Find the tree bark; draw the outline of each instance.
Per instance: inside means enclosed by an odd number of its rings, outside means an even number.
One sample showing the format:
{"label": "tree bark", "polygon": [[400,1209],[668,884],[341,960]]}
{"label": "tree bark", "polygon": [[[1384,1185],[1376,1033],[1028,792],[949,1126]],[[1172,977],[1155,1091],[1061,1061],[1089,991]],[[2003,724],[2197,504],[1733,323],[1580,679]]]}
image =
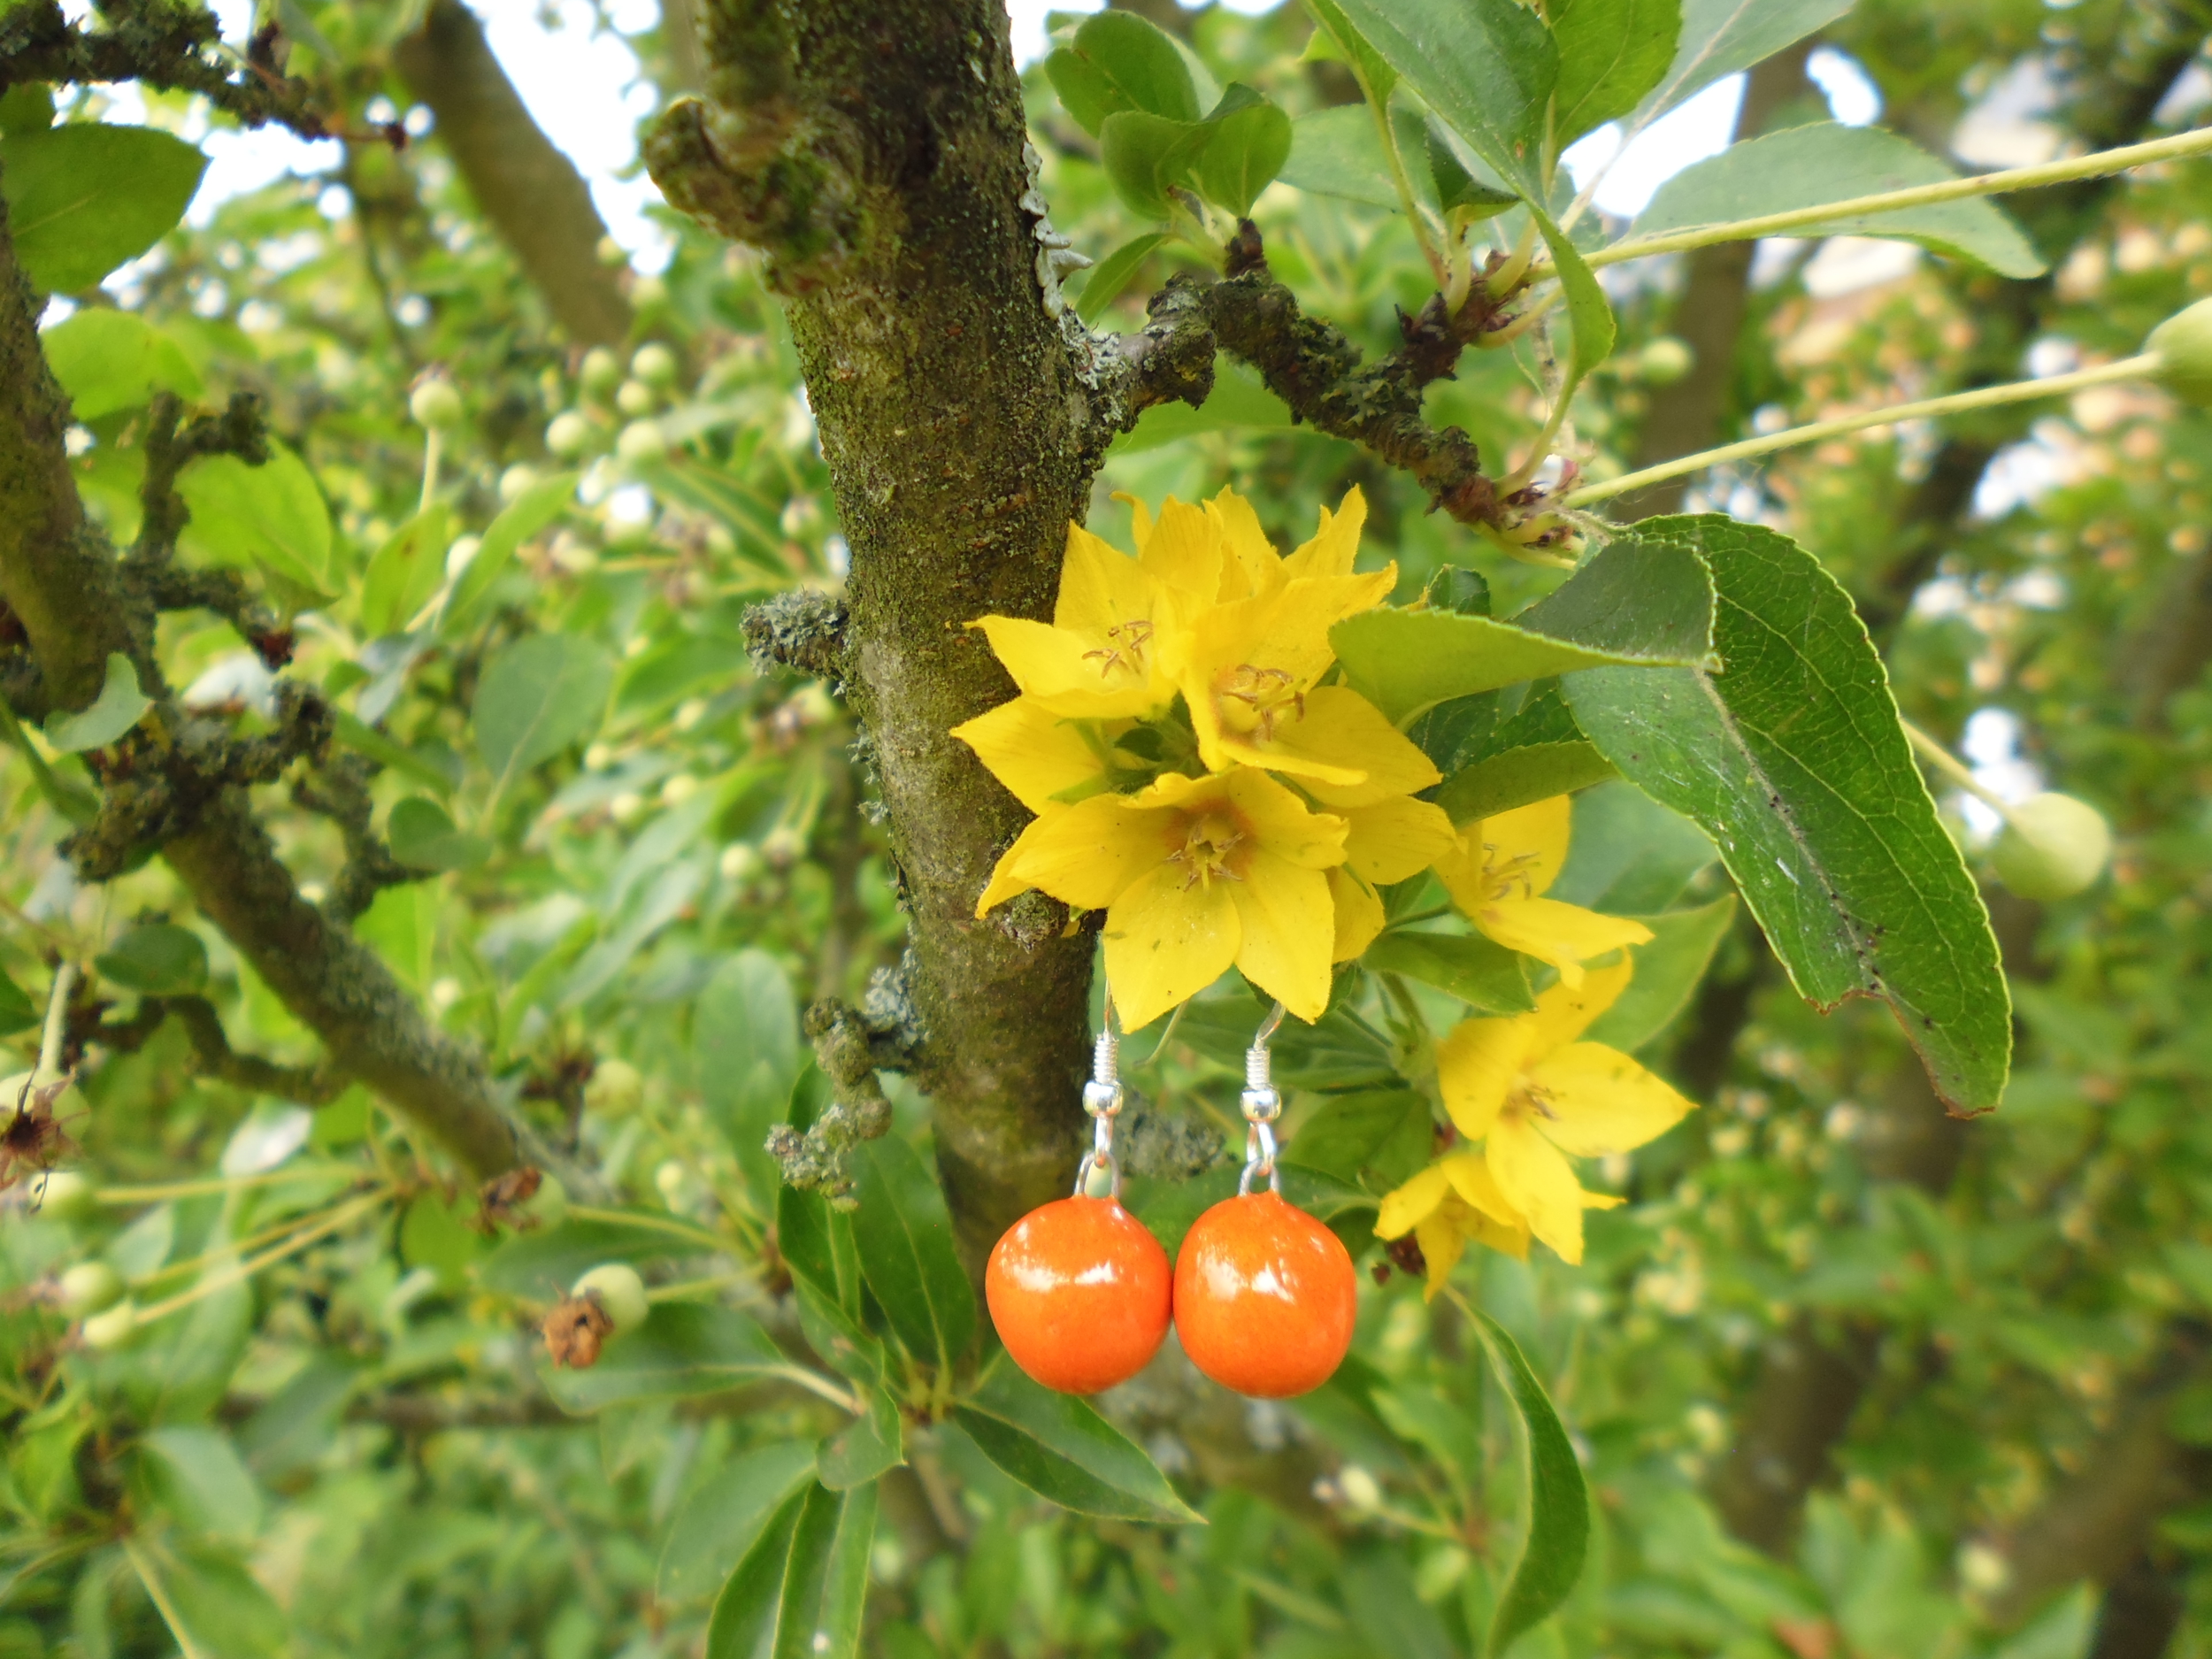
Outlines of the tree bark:
{"label": "tree bark", "polygon": [[611,269],[601,263],[597,250],[608,232],[576,167],[541,131],[486,41],[480,23],[460,0],[431,0],[419,28],[397,42],[393,58],[411,94],[433,111],[436,137],[450,155],[474,198],[569,335],[579,343],[618,345],[629,336],[633,311]]}

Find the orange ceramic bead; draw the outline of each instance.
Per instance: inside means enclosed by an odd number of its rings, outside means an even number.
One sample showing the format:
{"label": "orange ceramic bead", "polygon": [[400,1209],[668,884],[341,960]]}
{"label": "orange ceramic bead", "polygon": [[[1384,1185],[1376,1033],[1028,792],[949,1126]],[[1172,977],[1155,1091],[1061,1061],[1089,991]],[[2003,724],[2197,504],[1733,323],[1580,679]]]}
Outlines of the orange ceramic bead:
{"label": "orange ceramic bead", "polygon": [[1072,1394],[1093,1394],[1125,1380],[1145,1366],[1163,1341],[1171,1319],[1171,1275],[1166,1254],[1149,1231],[1116,1200],[1078,1195],[1044,1205],[1015,1224],[994,1248],[986,1270],[987,1302],[995,1327],[1008,1351],[1025,1373],[1048,1388]]}
{"label": "orange ceramic bead", "polygon": [[1270,1191],[1224,1200],[1205,1212],[1187,1233],[1175,1266],[1174,1312],[1179,1338],[1187,1355],[1205,1375],[1242,1394],[1284,1399],[1309,1392],[1331,1377],[1349,1347],[1356,1310],[1356,1272],[1346,1248],[1324,1225]]}

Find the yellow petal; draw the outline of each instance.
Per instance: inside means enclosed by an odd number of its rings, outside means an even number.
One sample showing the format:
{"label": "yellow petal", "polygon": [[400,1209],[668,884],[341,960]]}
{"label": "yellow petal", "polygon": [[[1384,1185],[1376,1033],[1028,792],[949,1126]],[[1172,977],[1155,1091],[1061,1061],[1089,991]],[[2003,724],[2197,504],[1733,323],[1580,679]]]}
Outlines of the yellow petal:
{"label": "yellow petal", "polygon": [[1461,833],[1449,848],[1438,854],[1432,865],[1456,908],[1471,917],[1484,905],[1487,894],[1483,877],[1483,858],[1480,847]]}
{"label": "yellow petal", "polygon": [[1348,492],[1338,512],[1333,515],[1325,505],[1320,508],[1318,528],[1314,538],[1302,544],[1283,564],[1286,578],[1351,576],[1366,515],[1363,494],[1356,484]]}
{"label": "yellow petal", "polygon": [[1577,988],[1583,982],[1582,962],[1624,948],[1649,941],[1650,929],[1630,919],[1606,916],[1563,902],[1541,898],[1509,898],[1492,901],[1471,917],[1478,927],[1496,942],[1557,967],[1563,984]]}
{"label": "yellow petal", "polygon": [[1388,1240],[1402,1236],[1435,1211],[1452,1187],[1448,1174],[1442,1163],[1425,1168],[1383,1198],[1374,1229],[1377,1236]]}
{"label": "yellow petal", "polygon": [[1327,631],[1341,615],[1349,587],[1365,578],[1297,581],[1257,596],[1217,606],[1194,620],[1179,655],[1178,680],[1190,710],[1202,759],[1216,771],[1234,764],[1266,764],[1347,785],[1364,782],[1366,766],[1302,759],[1294,767],[1288,751],[1277,752],[1276,739],[1302,719],[1302,710],[1315,681],[1334,659]]}
{"label": "yellow petal", "polygon": [[1156,588],[1139,563],[1084,527],[1070,524],[1054,618],[1055,626],[1079,633],[1100,633],[1129,618],[1151,615]]}
{"label": "yellow petal", "polygon": [[[1440,780],[1441,775],[1419,748],[1400,732],[1365,697],[1346,687],[1329,686],[1314,688],[1274,724],[1271,736],[1248,733],[1242,741],[1268,756],[1263,764],[1275,770],[1315,780],[1311,791],[1324,804],[1334,807],[1361,806],[1419,792]],[[1354,770],[1364,774],[1355,782],[1342,783],[1325,774]]]}
{"label": "yellow petal", "polygon": [[1504,1226],[1525,1231],[1525,1217],[1506,1199],[1490,1170],[1487,1160],[1481,1151],[1456,1153],[1440,1163],[1458,1197],[1482,1215]]}
{"label": "yellow petal", "polygon": [[1335,815],[1312,812],[1294,794],[1261,771],[1240,770],[1222,775],[1218,784],[1268,853],[1309,871],[1325,869],[1342,862],[1348,829],[1345,818]]}
{"label": "yellow petal", "polygon": [[1527,1218],[1531,1232],[1571,1264],[1582,1261],[1584,1192],[1563,1154],[1517,1113],[1499,1118],[1485,1144],[1489,1170],[1505,1200]]}
{"label": "yellow petal", "polygon": [[1532,1018],[1537,1033],[1529,1056],[1531,1064],[1578,1040],[1586,1029],[1611,1007],[1630,982],[1634,970],[1633,959],[1624,953],[1617,963],[1586,972],[1579,987],[1569,987],[1563,979],[1540,995]]}
{"label": "yellow petal", "polygon": [[1548,1056],[1532,1069],[1531,1079],[1543,1092],[1552,1116],[1539,1122],[1540,1130],[1561,1149],[1574,1156],[1594,1156],[1622,1152],[1644,1145],[1672,1127],[1692,1109],[1694,1103],[1629,1056],[1601,1043],[1576,1042]]}
{"label": "yellow petal", "polygon": [[[1096,780],[1102,772],[1101,755],[1081,725],[1050,710],[1031,697],[1020,696],[953,729],[950,734],[970,745],[987,769],[1030,810],[1041,813],[1063,802],[1058,798]],[[1101,742],[1111,741],[1113,730],[1097,733]]]}
{"label": "yellow petal", "polygon": [[1282,1001],[1288,1011],[1305,1021],[1317,1021],[1326,1010],[1331,989],[1331,949],[1334,935],[1334,913],[1326,875],[1263,851],[1253,857],[1241,881],[1227,884],[1243,927],[1235,964],[1251,983]]}
{"label": "yellow petal", "polygon": [[1381,899],[1368,884],[1354,874],[1348,864],[1333,867],[1325,872],[1334,906],[1334,935],[1332,951],[1332,962],[1351,961],[1363,954],[1384,928],[1387,918]]}
{"label": "yellow petal", "polygon": [[1463,1135],[1471,1141],[1479,1141],[1490,1132],[1509,1094],[1517,1081],[1534,1032],[1527,1018],[1475,1018],[1465,1020],[1439,1043],[1436,1055],[1444,1106]]}
{"label": "yellow petal", "polygon": [[1012,875],[1079,909],[1104,909],[1141,877],[1164,865],[1171,849],[1164,837],[1174,829],[1173,818],[1135,804],[1131,798],[1106,795],[1046,812],[1026,828],[1002,864]]}
{"label": "yellow petal", "polygon": [[1440,1212],[1421,1222],[1416,1229],[1416,1240],[1424,1257],[1425,1271],[1425,1301],[1432,1301],[1448,1281],[1450,1274],[1463,1254],[1468,1235],[1458,1217]]}
{"label": "yellow petal", "polygon": [[1345,845],[1346,865],[1369,882],[1385,886],[1410,878],[1451,848],[1455,841],[1448,816],[1433,804],[1401,796],[1368,805],[1337,809],[1348,826]]}
{"label": "yellow petal", "polygon": [[1235,962],[1242,931],[1226,881],[1187,883],[1180,867],[1163,864],[1137,879],[1108,910],[1103,933],[1106,971],[1124,1028],[1134,1031],[1211,984]]}
{"label": "yellow petal", "polygon": [[1163,584],[1189,590],[1210,605],[1217,597],[1225,554],[1218,526],[1203,508],[1170,496],[1163,504],[1159,518],[1141,553],[1140,563],[1146,572]]}
{"label": "yellow petal", "polygon": [[1147,503],[1132,493],[1122,491],[1112,492],[1111,499],[1127,504],[1132,513],[1133,541],[1141,560],[1148,548],[1154,525],[1153,516]]}
{"label": "yellow petal", "polygon": [[1205,505],[1208,516],[1217,528],[1225,555],[1216,600],[1224,603],[1273,590],[1284,580],[1281,557],[1260,525],[1248,500],[1226,488]]}
{"label": "yellow petal", "polygon": [[1112,643],[1055,626],[993,615],[972,624],[985,633],[993,650],[1023,692],[1050,710],[1069,718],[1141,718],[1165,705],[1172,695],[1172,685],[1158,682],[1150,670],[1152,651],[1115,654]]}
{"label": "yellow petal", "polygon": [[1482,849],[1494,886],[1505,887],[1513,896],[1532,897],[1547,892],[1563,864],[1569,846],[1571,815],[1571,797],[1562,795],[1481,820],[1479,826],[1471,827],[1469,840]]}
{"label": "yellow petal", "polygon": [[1020,866],[1032,838],[1036,835],[1044,818],[1034,819],[999,858],[985,887],[978,901],[974,914],[979,920],[998,904],[1031,889],[1035,884],[1021,872]]}

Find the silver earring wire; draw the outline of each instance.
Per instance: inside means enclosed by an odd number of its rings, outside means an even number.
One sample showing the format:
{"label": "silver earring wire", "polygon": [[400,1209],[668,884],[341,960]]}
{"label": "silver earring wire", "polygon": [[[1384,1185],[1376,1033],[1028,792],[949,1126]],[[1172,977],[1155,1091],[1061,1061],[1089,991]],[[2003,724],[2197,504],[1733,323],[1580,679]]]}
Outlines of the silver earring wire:
{"label": "silver earring wire", "polygon": [[1273,1125],[1281,1114],[1282,1099],[1271,1083],[1271,1058],[1268,1045],[1285,1017],[1285,1006],[1279,999],[1261,1025],[1246,1055],[1246,1086],[1240,1096],[1241,1111],[1248,1124],[1246,1162],[1240,1181],[1240,1195],[1250,1195],[1255,1179],[1264,1177],[1271,1191],[1279,1194],[1281,1186]]}
{"label": "silver earring wire", "polygon": [[[1122,1174],[1112,1149],[1115,1122],[1123,1109],[1125,1094],[1118,1075],[1119,1035],[1110,984],[1106,984],[1104,989],[1104,1025],[1094,1043],[1093,1078],[1084,1086],[1082,1104],[1094,1121],[1094,1146],[1083,1158],[1074,1187],[1074,1194],[1119,1197]],[[1092,1194],[1090,1190],[1095,1173],[1103,1169],[1109,1184],[1106,1194]]]}

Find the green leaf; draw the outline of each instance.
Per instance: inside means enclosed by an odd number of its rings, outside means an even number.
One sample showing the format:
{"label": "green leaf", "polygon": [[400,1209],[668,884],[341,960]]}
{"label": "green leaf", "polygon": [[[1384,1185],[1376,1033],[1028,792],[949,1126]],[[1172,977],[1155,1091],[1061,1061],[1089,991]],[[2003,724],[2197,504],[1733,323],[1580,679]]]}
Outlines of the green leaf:
{"label": "green leaf", "polygon": [[1470,223],[1492,217],[1521,200],[1517,195],[1489,180],[1487,167],[1462,150],[1460,144],[1442,124],[1431,118],[1422,123],[1422,147],[1428,157],[1430,180],[1434,189],[1439,210]]}
{"label": "green leaf", "polygon": [[503,793],[515,776],[549,758],[595,731],[603,717],[617,665],[610,654],[595,641],[571,634],[530,635],[506,647],[489,661],[477,690],[471,713],[480,757],[493,777],[494,794]]}
{"label": "green leaf", "polygon": [[1584,378],[1612,354],[1617,335],[1617,325],[1601,284],[1570,237],[1548,213],[1532,198],[1526,204],[1543,237],[1560,280],[1572,328],[1572,353],[1558,397],[1570,400]]}
{"label": "green leaf", "polygon": [[1714,81],[1750,67],[1848,12],[1855,0],[1682,0],[1680,33],[1673,60],[1658,86],[1637,111],[1637,126],[1642,126],[1679,104]]}
{"label": "green leaf", "polygon": [[1303,114],[1292,121],[1292,147],[1279,175],[1285,181],[1309,193],[1335,196],[1394,211],[1402,207],[1386,152],[1369,106],[1350,104]]}
{"label": "green leaf", "polygon": [[994,1464],[1022,1485],[1064,1508],[1094,1517],[1176,1524],[1200,1522],[1144,1452],[1079,1398],[1049,1393],[1009,1363],[1001,1363],[980,1391],[954,1407],[951,1415]]}
{"label": "green leaf", "polygon": [[43,731],[49,744],[61,753],[78,753],[110,746],[132,730],[152,704],[141,690],[134,664],[120,653],[108,656],[104,686],[95,703],[79,712],[57,712],[49,716]]}
{"label": "green leaf", "polygon": [[718,1593],[711,1613],[706,1645],[707,1659],[760,1659],[766,1652],[799,1518],[810,1497],[822,1488],[811,1483],[787,1500],[748,1549]]}
{"label": "green leaf", "polygon": [[334,735],[338,742],[442,794],[450,794],[455,780],[426,759],[343,710],[334,710]]}
{"label": "green leaf", "polygon": [[1557,50],[1549,29],[1534,12],[1513,0],[1337,0],[1345,16],[1360,35],[1502,179],[1531,196],[1541,191],[1542,122],[1557,73]]}
{"label": "green leaf", "polygon": [[1289,410],[1252,372],[1224,357],[1217,365],[1212,390],[1202,405],[1195,410],[1182,403],[1158,403],[1145,411],[1134,429],[1116,439],[1109,452],[1117,455],[1137,453],[1181,441],[1199,433],[1228,430],[1291,430],[1294,425]]}
{"label": "green leaf", "polygon": [[197,189],[208,159],[200,150],[169,134],[148,127],[73,122],[42,130],[9,134],[0,142],[0,187],[4,188],[17,258],[35,288],[46,293],[78,293],[93,287],[118,266],[148,250],[181,219]]}
{"label": "green leaf", "polygon": [[243,1564],[227,1553],[201,1546],[172,1548],[134,1534],[125,1546],[131,1562],[185,1659],[260,1659],[288,1651],[288,1634],[286,1616]]}
{"label": "green leaf", "polygon": [[858,1204],[850,1217],[865,1279],[903,1344],[916,1358],[949,1371],[974,1339],[976,1312],[972,1289],[955,1250],[949,1212],[935,1178],[911,1145],[893,1134],[859,1143],[849,1155]]}
{"label": "green leaf", "polygon": [[580,473],[565,471],[538,480],[506,506],[485,530],[478,549],[458,578],[438,620],[441,632],[456,632],[466,623],[492,586],[511,564],[519,548],[543,530],[571,504]]}
{"label": "green leaf", "polygon": [[1331,631],[1331,641],[1352,683],[1400,725],[1433,703],[1524,680],[1606,664],[1655,665],[1702,663],[1711,655],[1712,588],[1694,551],[1671,543],[1655,546],[1626,535],[1600,551],[1556,591],[1509,622],[1441,611],[1379,608],[1340,621]]}
{"label": "green leaf", "polygon": [[1351,66],[1370,103],[1386,107],[1398,79],[1397,73],[1354,27],[1336,0],[1306,0],[1318,27],[1317,38],[1328,40],[1334,45],[1336,58]]}
{"label": "green leaf", "polygon": [[707,1394],[726,1391],[751,1378],[789,1373],[791,1366],[754,1319],[733,1310],[693,1302],[655,1303],[644,1325],[608,1341],[595,1367],[580,1371],[544,1366],[546,1389],[565,1410],[580,1415],[642,1400]]}
{"label": "green leaf", "polygon": [[1210,121],[1211,132],[1197,158],[1196,176],[1199,191],[1208,200],[1240,216],[1248,215],[1258,196],[1280,173],[1294,143],[1292,123],[1286,112],[1263,99],[1218,114]]}
{"label": "green leaf", "polygon": [[1711,841],[1694,822],[1657,802],[1625,780],[1616,780],[1587,791],[1575,801],[1568,859],[1546,896],[1610,914],[1641,916],[1667,910],[1677,903],[1688,882],[1718,857]]}
{"label": "green leaf", "polygon": [[401,864],[413,869],[443,872],[482,864],[493,849],[487,837],[461,832],[443,807],[424,796],[408,796],[394,805],[388,820],[386,835],[393,856]]}
{"label": "green leaf", "polygon": [[733,1574],[716,1603],[707,1640],[707,1659],[852,1659],[857,1653],[878,1505],[878,1487],[872,1484],[840,1494],[816,1484],[785,1506]]}
{"label": "green leaf", "polygon": [[1168,238],[1164,233],[1144,233],[1123,244],[1090,272],[1075,303],[1078,315],[1087,325],[1095,324],[1133,278],[1147,257]]}
{"label": "green leaf", "polygon": [[87,423],[118,411],[147,403],[159,391],[171,391],[191,402],[204,397],[206,388],[199,373],[172,338],[138,314],[103,307],[85,310],[41,334],[41,343],[57,380],[72,401],[74,419]]}
{"label": "green leaf", "polygon": [[245,1541],[259,1532],[262,1512],[261,1494],[227,1433],[211,1426],[179,1425],[150,1429],[138,1443],[141,1495],[188,1533]]}
{"label": "green leaf", "polygon": [[1404,1183],[1430,1161],[1433,1144],[1433,1117],[1426,1098],[1409,1089],[1371,1090],[1330,1097],[1286,1141],[1281,1156],[1285,1166],[1312,1170],[1350,1182],[1378,1196]]}
{"label": "green leaf", "polygon": [[20,988],[4,972],[0,972],[0,1035],[7,1035],[39,1024],[42,1018],[40,1010]]}
{"label": "green leaf", "polygon": [[1682,0],[1555,0],[1548,12],[1560,55],[1558,80],[1554,90],[1552,142],[1562,151],[1579,137],[1610,120],[1627,115],[1663,80],[1673,59],[1682,30]]}
{"label": "green leaf", "polygon": [[1724,895],[1705,906],[1681,911],[1632,917],[1652,929],[1653,940],[1633,950],[1634,972],[1630,984],[1613,1004],[1586,1033],[1586,1039],[1631,1054],[1661,1035],[1686,1008],[1736,914],[1736,898]]}
{"label": "green leaf", "polygon": [[1534,744],[1509,749],[1480,759],[1450,777],[1438,791],[1435,801],[1458,826],[1563,794],[1571,794],[1616,775],[1614,766],[1586,741]]}
{"label": "green leaf", "polygon": [[131,927],[107,950],[96,957],[95,965],[104,978],[126,988],[154,995],[178,995],[197,991],[206,980],[208,954],[201,937],[188,928],[169,924],[148,924]]}
{"label": "green leaf", "polygon": [[1726,672],[1689,668],[1630,674],[1608,667],[1569,677],[1565,685],[1578,723],[1627,779],[1706,829],[1801,994],[1824,1010],[1854,995],[1889,1001],[1945,1102],[1967,1111],[1995,1106],[2002,1092],[2010,1049],[2010,1003],[1982,901],[1956,848],[1942,827],[1901,728],[1882,664],[1844,591],[1811,556],[1777,532],[1712,515],[1647,520],[1637,527],[1644,546],[1673,540],[1708,559],[1719,596],[1714,641]]}
{"label": "green leaf", "polygon": [[815,1452],[805,1441],[781,1441],[749,1452],[698,1483],[675,1512],[657,1570],[655,1595],[670,1607],[703,1599],[718,1590],[774,1523],[780,1511],[815,1478]]}
{"label": "green leaf", "polygon": [[1120,111],[1142,111],[1179,121],[1196,122],[1201,113],[1200,99],[1189,69],[1172,40],[1155,25],[1132,12],[1109,10],[1094,14],[1077,28],[1071,45],[1056,50],[1047,58],[1046,71],[1068,112],[1094,137],[1100,136],[1107,117]]}
{"label": "green leaf", "polygon": [[799,1015],[788,976],[780,963],[758,948],[747,948],[725,960],[700,991],[694,1008],[692,1045],[699,1090],[734,1147],[748,1182],[765,1205],[772,1203],[781,1176],[763,1146],[772,1125],[787,1118],[790,1094],[800,1070]]}
{"label": "green leaf", "polygon": [[856,1386],[864,1409],[845,1429],[822,1441],[819,1449],[819,1478],[823,1485],[833,1491],[845,1491],[871,1483],[888,1470],[905,1462],[903,1423],[895,1400],[883,1388],[859,1383]]}
{"label": "green leaf", "polygon": [[795,1279],[813,1291],[849,1319],[857,1322],[862,1310],[860,1264],[849,1213],[828,1204],[818,1194],[785,1186],[776,1192],[779,1251]]}
{"label": "green leaf", "polygon": [[1471,1310],[1523,1426],[1527,1459],[1527,1532],[1521,1557],[1496,1606],[1484,1649],[1486,1655],[1502,1655],[1518,1636],[1543,1620],[1564,1601],[1580,1576],[1589,1538],[1588,1491],[1571,1443],[1542,1386],[1511,1336],[1487,1312]]}
{"label": "green leaf", "polygon": [[52,125],[56,110],[51,88],[42,82],[26,81],[11,86],[0,96],[0,134],[10,137],[44,131]]}
{"label": "green leaf", "polygon": [[[1957,176],[1950,167],[1902,137],[1876,128],[1824,122],[1777,132],[1735,145],[1681,172],[1662,186],[1632,229],[1639,235],[1724,223],[1948,180]],[[1975,198],[1886,213],[1847,215],[1791,232],[1807,237],[1847,234],[1911,242],[1948,257],[1970,260],[2009,278],[2034,277],[2046,269],[2043,260],[2010,218],[1990,200]]]}
{"label": "green leaf", "polygon": [[607,1262],[638,1262],[703,1253],[702,1244],[668,1228],[665,1217],[641,1211],[636,1220],[568,1217],[558,1225],[518,1232],[474,1261],[474,1279],[484,1289],[504,1295],[549,1302],[558,1299],[589,1268]]}
{"label": "green leaf", "polygon": [[181,550],[220,565],[256,564],[273,576],[320,595],[333,591],[333,537],[328,509],[311,473],[294,451],[272,440],[268,462],[257,468],[229,454],[203,457],[189,464],[180,475],[177,488],[191,515],[178,542]]}
{"label": "green leaf", "polygon": [[1102,164],[1120,200],[1139,218],[1156,222],[1169,220],[1173,211],[1167,191],[1187,181],[1193,163],[1206,142],[1210,129],[1201,122],[1176,120],[1141,111],[1121,111],[1107,117],[1100,135]]}
{"label": "green leaf", "polygon": [[450,516],[443,503],[434,503],[396,530],[372,557],[365,575],[359,608],[363,634],[371,639],[403,631],[435,593],[443,578],[447,546],[450,539]]}
{"label": "green leaf", "polygon": [[440,904],[433,889],[411,884],[386,887],[354,925],[357,936],[377,949],[404,981],[419,992],[426,990],[434,979]]}
{"label": "green leaf", "polygon": [[1360,959],[1372,972],[1399,973],[1436,987],[1474,1006],[1494,1013],[1510,1014],[1531,1011],[1536,1006],[1526,977],[1525,963],[1517,954],[1478,933],[1453,934],[1411,931],[1387,933],[1376,940]]}

